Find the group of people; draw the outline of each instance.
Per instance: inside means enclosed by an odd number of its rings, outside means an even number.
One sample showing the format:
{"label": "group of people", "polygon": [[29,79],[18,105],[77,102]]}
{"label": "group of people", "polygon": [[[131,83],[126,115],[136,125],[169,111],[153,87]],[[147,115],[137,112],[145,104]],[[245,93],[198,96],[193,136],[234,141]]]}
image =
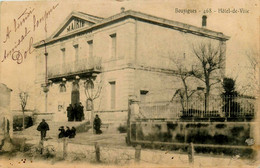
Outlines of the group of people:
{"label": "group of people", "polygon": [[[76,129],[77,128],[73,127],[71,129],[67,126],[65,131],[64,126],[62,126],[59,128],[60,134],[59,132],[58,138],[68,137],[69,138],[74,138],[76,135]],[[51,129],[49,129],[49,125],[47,123],[43,118],[42,121],[39,125],[38,124],[37,130],[41,132],[41,140],[47,140],[45,139],[46,137],[46,132]],[[93,127],[95,131],[96,134],[100,134],[102,133],[101,126],[102,123],[101,120],[98,115],[96,115],[94,120],[93,123]]]}
{"label": "group of people", "polygon": [[79,103],[75,103],[74,105],[70,104],[69,105],[67,108],[67,115],[68,121],[80,121],[84,120],[84,108],[81,102]]}
{"label": "group of people", "polygon": [[59,128],[60,134],[59,132],[58,138],[62,138],[66,137],[71,138],[75,138],[76,134],[76,129],[77,128],[73,127],[71,129],[67,126],[65,131],[64,126],[62,126]]}

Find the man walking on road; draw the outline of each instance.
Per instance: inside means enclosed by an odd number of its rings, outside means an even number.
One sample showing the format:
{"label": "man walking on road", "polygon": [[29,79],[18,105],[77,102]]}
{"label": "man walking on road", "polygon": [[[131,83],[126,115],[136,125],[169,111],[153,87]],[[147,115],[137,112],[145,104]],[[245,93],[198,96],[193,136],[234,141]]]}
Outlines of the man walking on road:
{"label": "man walking on road", "polygon": [[46,136],[46,132],[49,130],[49,126],[45,121],[45,119],[42,119],[42,122],[38,125],[37,130],[41,132],[41,140],[44,140]]}

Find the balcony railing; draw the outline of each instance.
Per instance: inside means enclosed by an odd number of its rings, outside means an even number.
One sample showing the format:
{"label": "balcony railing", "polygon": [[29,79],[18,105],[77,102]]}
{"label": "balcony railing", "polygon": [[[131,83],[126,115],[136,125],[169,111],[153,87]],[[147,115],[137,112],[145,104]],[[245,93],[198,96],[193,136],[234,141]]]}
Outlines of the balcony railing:
{"label": "balcony railing", "polygon": [[81,59],[78,60],[62,64],[58,64],[51,66],[48,67],[48,78],[51,79],[61,77],[65,77],[71,75],[75,75],[87,72],[93,72],[93,71],[97,72],[101,71],[101,58],[97,57],[93,57],[89,58]]}

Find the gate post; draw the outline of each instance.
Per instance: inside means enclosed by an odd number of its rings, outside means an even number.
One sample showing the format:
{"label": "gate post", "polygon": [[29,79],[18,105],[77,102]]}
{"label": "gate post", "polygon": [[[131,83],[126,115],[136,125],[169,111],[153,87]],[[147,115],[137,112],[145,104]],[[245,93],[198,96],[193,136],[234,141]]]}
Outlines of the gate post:
{"label": "gate post", "polygon": [[139,113],[139,106],[136,96],[129,96],[128,101],[128,110],[127,125],[127,133],[126,142],[129,146],[131,143],[131,137],[130,139],[131,135],[131,119],[132,121],[135,117],[135,114]]}
{"label": "gate post", "polygon": [[63,140],[63,159],[66,159],[67,155],[68,142],[66,137],[64,137]]}
{"label": "gate post", "polygon": [[253,146],[254,152],[256,152],[255,158],[256,160],[260,158],[260,137],[259,133],[260,129],[260,103],[256,103],[259,102],[260,92],[260,90],[258,90],[258,94],[255,100],[254,105],[255,108],[254,113],[254,118],[253,123],[251,120],[250,125],[250,137],[253,137],[254,142]]}
{"label": "gate post", "polygon": [[96,142],[95,141],[95,146],[96,160],[98,162],[100,162],[100,147],[98,143]]}
{"label": "gate post", "polygon": [[135,149],[135,162],[138,163],[140,162],[141,158],[141,145],[137,145]]}
{"label": "gate post", "polygon": [[40,140],[39,145],[40,154],[43,154],[44,146],[44,141],[42,140]]}
{"label": "gate post", "polygon": [[189,162],[190,164],[194,164],[194,146],[192,142],[191,142],[188,147],[188,154]]}

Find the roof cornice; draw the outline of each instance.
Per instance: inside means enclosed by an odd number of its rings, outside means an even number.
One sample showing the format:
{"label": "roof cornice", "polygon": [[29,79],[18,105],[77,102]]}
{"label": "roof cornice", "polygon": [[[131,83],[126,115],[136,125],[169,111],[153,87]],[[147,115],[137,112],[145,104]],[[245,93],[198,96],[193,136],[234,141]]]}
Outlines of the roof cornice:
{"label": "roof cornice", "polygon": [[[221,32],[218,32],[214,31],[204,28],[191,25],[182,23],[177,21],[170,20],[155,16],[131,10],[127,10],[129,11],[122,12],[112,16],[104,19],[89,27],[85,27],[74,30],[67,34],[62,36],[54,37],[52,36],[46,39],[45,41],[45,45],[55,42],[62,39],[77,35],[78,33],[82,33],[94,30],[113,22],[128,17],[158,25],[166,27],[180,31],[206,37],[214,39],[218,39],[224,41],[229,40],[230,37],[225,35]],[[42,47],[44,44],[40,42],[34,43],[34,47],[37,48]]]}

